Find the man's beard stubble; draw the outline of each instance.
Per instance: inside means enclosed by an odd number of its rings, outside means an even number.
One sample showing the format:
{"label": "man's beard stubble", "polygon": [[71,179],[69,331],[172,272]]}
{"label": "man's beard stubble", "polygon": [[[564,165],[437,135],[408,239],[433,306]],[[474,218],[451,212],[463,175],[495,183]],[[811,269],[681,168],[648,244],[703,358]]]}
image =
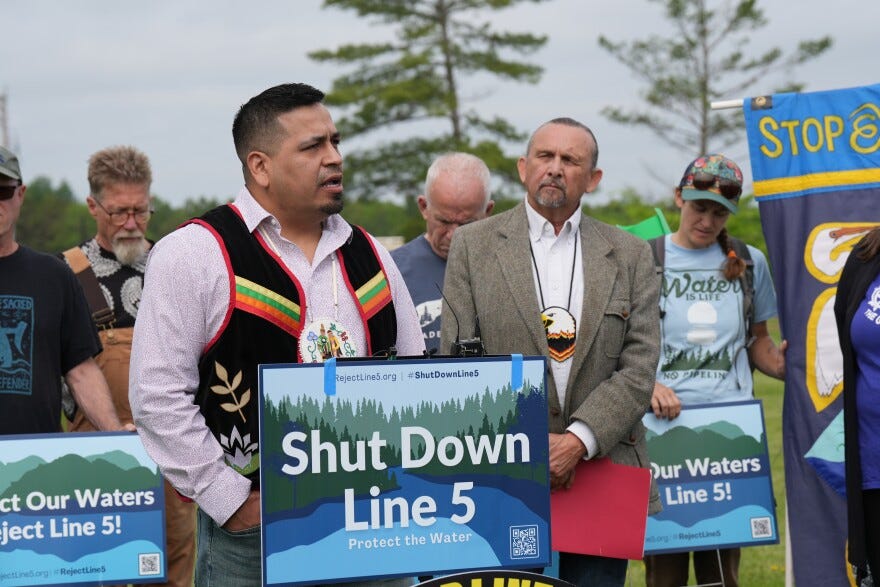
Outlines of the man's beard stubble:
{"label": "man's beard stubble", "polygon": [[[332,165],[321,169],[318,179],[318,187],[331,183],[330,178],[334,178],[339,175],[339,182],[340,188],[343,184],[342,179],[343,170],[342,165]],[[334,195],[332,201],[320,207],[320,211],[328,216],[340,213],[343,209],[344,205],[343,198],[343,190]]]}
{"label": "man's beard stubble", "polygon": [[535,201],[540,205],[547,208],[562,208],[566,203],[567,199],[567,195],[564,188],[560,188],[558,191],[554,190],[546,190],[553,195],[546,195],[543,188],[546,186],[540,186],[535,196]]}
{"label": "man's beard stubble", "polygon": [[334,197],[333,201],[325,205],[320,208],[321,212],[329,216],[335,214],[341,213],[344,207],[343,194],[340,193]]}

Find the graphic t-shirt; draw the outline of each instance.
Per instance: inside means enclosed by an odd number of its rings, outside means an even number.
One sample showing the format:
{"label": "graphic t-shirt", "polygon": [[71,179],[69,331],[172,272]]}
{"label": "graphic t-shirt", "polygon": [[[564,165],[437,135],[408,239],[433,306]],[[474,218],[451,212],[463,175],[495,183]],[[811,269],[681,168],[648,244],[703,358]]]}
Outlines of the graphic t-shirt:
{"label": "graphic t-shirt", "polygon": [[61,377],[83,361],[97,354],[101,349],[81,287],[69,267],[60,259],[20,246],[16,252],[0,259],[0,434],[50,433],[60,431],[61,399]]}
{"label": "graphic t-shirt", "polygon": [[[689,249],[677,246],[667,234],[665,246],[665,266],[660,301],[661,312],[661,352],[657,375],[658,381],[674,390],[684,404],[713,403],[747,399],[752,396],[753,385],[746,346],[747,338],[743,310],[743,297],[739,280],[727,281],[720,270],[725,260],[721,247],[715,244],[704,249]],[[761,251],[749,246],[754,265],[755,323],[764,321],[776,315],[776,300],[766,260]]]}
{"label": "graphic t-shirt", "polygon": [[877,276],[868,288],[865,297],[853,317],[850,329],[851,338],[856,357],[857,370],[856,383],[856,399],[858,419],[858,431],[863,489],[880,489],[880,429],[877,425],[880,420],[880,276]]}
{"label": "graphic t-shirt", "polygon": [[441,291],[443,287],[446,261],[434,253],[424,235],[420,236],[391,252],[391,256],[400,270],[416,308],[423,334],[426,349],[430,351],[439,347],[442,303]]}

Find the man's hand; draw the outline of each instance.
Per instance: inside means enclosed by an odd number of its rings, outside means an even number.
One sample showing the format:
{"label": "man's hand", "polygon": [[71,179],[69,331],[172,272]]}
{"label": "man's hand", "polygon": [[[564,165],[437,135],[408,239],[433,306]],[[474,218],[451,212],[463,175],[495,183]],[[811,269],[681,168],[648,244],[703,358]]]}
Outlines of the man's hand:
{"label": "man's hand", "polygon": [[260,525],[260,494],[259,490],[251,490],[246,500],[240,507],[227,521],[222,527],[229,532],[235,532],[245,530]]}
{"label": "man's hand", "polygon": [[575,468],[567,476],[563,477],[556,477],[551,475],[550,482],[551,487],[551,491],[555,491],[561,489],[569,489],[573,483],[575,474]]}
{"label": "man's hand", "polygon": [[655,381],[653,392],[651,400],[651,405],[654,415],[658,418],[673,420],[680,414],[682,406],[679,398],[672,389]]}
{"label": "man's hand", "polygon": [[586,448],[577,436],[569,432],[562,434],[549,433],[551,488],[570,487],[574,477],[574,470],[576,465],[586,453]]}

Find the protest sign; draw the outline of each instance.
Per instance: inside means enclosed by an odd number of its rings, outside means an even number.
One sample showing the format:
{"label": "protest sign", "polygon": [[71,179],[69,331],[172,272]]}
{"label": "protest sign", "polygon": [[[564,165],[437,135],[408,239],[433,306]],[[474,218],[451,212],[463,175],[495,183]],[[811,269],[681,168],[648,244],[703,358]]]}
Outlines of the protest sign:
{"label": "protest sign", "polygon": [[495,571],[476,571],[440,577],[417,584],[421,587],[555,587],[574,587],[574,585],[558,578],[528,572],[508,570],[497,570]]}
{"label": "protest sign", "polygon": [[653,554],[778,543],[778,536],[770,467],[760,401],[685,406],[675,420],[658,419],[651,412],[642,419],[648,430],[646,437],[653,475],[658,485],[663,505],[663,511],[648,518],[645,540],[645,554]]}
{"label": "protest sign", "polygon": [[164,581],[166,569],[165,551],[163,482],[156,465],[149,459],[137,435],[130,433],[85,433],[36,435],[0,436],[0,586],[81,584],[101,585]]}
{"label": "protest sign", "polygon": [[260,442],[264,585],[316,583],[375,577],[410,576],[501,567],[536,568],[550,563],[549,522],[548,429],[543,357],[512,357],[463,360],[403,360],[260,366],[261,437]]}

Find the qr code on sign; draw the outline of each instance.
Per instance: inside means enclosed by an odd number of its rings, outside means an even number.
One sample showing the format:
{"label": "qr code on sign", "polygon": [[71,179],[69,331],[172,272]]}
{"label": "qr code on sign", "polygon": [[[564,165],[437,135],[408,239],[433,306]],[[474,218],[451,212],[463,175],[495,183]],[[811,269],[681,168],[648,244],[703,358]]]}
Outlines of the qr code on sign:
{"label": "qr code on sign", "polygon": [[511,558],[535,558],[539,556],[538,547],[538,528],[533,524],[528,526],[514,526],[510,527],[510,536]]}
{"label": "qr code on sign", "polygon": [[139,554],[139,575],[144,576],[153,576],[161,574],[160,555],[159,553],[149,553],[145,554]]}
{"label": "qr code on sign", "polygon": [[772,537],[772,525],[769,517],[750,518],[752,538],[767,538]]}

